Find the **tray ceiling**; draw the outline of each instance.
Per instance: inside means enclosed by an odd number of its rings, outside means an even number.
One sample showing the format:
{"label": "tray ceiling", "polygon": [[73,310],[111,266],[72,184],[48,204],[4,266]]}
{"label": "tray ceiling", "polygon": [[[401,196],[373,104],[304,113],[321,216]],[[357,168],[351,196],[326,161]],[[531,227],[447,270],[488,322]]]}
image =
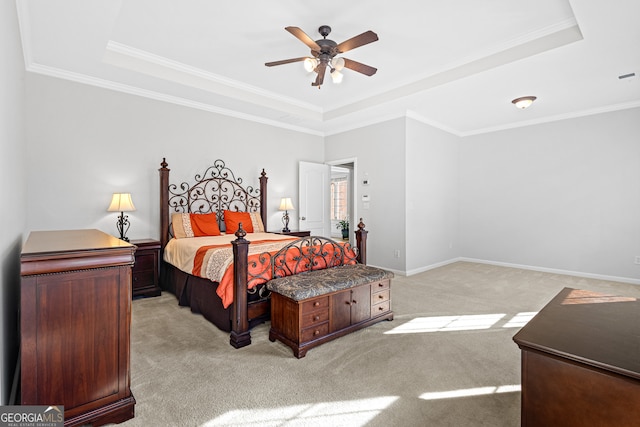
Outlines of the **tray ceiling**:
{"label": "tray ceiling", "polygon": [[[636,22],[640,12],[638,0],[619,0],[614,4],[591,0],[541,0],[530,2],[508,0],[404,1],[400,3],[377,0],[348,2],[328,0],[318,9],[296,0],[230,2],[157,0],[17,0],[27,70],[165,101],[325,136],[388,118],[408,116],[460,136],[469,135],[573,117],[640,106],[640,27]],[[379,68],[372,78],[346,69],[342,84],[336,86],[328,78],[320,90],[311,86],[311,79],[300,63],[265,68],[264,62],[309,55],[309,48],[283,29],[287,26],[298,26],[315,39],[321,38],[316,29],[325,23],[333,28],[330,38],[340,42],[370,29],[378,34],[380,41],[352,50],[343,56]],[[535,95],[539,99],[527,110],[516,110],[510,100],[525,95]],[[618,76],[632,73],[637,76],[622,79]]]}

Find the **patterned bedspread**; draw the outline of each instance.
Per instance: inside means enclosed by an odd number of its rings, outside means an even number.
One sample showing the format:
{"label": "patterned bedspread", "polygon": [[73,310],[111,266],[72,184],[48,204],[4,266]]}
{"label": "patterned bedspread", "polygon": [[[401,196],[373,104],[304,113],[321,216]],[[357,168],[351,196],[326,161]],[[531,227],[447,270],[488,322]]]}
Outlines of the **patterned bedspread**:
{"label": "patterned bedspread", "polygon": [[[226,309],[233,301],[233,251],[231,242],[237,238],[233,235],[216,236],[176,239],[171,239],[166,246],[164,252],[164,260],[170,264],[187,273],[219,283],[216,291]],[[273,254],[297,238],[289,236],[267,233],[250,233],[245,238],[251,242],[249,246],[249,289],[267,281],[265,260],[268,264],[269,259],[260,260],[260,254],[267,252]]]}

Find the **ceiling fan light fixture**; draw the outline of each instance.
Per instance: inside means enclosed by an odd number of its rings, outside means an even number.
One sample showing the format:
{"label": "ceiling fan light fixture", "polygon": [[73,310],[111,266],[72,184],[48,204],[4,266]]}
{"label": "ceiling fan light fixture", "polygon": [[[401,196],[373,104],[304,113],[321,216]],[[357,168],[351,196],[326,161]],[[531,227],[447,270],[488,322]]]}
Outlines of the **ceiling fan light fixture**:
{"label": "ceiling fan light fixture", "polygon": [[532,103],[538,98],[534,96],[526,96],[524,97],[520,97],[515,99],[511,101],[517,108],[521,109],[525,109],[532,105]]}
{"label": "ceiling fan light fixture", "polygon": [[331,72],[331,77],[334,84],[339,84],[341,83],[343,79],[343,75],[339,70],[334,68]]}
{"label": "ceiling fan light fixture", "polygon": [[331,65],[335,70],[339,71],[343,69],[345,65],[345,60],[341,57],[334,57],[331,61]]}
{"label": "ceiling fan light fixture", "polygon": [[317,59],[313,58],[306,58],[303,63],[304,67],[307,72],[313,72],[317,66],[318,62]]}

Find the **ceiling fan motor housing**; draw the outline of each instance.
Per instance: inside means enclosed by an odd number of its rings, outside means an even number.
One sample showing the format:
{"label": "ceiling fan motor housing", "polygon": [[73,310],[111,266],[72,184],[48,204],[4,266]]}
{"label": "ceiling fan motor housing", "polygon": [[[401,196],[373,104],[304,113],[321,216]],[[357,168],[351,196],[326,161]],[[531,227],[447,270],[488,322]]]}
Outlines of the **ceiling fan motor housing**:
{"label": "ceiling fan motor housing", "polygon": [[323,25],[319,27],[318,32],[325,38],[329,35],[331,31],[331,27],[327,25]]}

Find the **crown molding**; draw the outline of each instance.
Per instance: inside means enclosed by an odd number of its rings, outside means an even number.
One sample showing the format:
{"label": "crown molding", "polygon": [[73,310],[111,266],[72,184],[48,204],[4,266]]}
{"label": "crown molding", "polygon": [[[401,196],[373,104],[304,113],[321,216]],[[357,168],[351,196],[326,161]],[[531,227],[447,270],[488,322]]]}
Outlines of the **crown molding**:
{"label": "crown molding", "polygon": [[416,112],[412,110],[407,110],[406,117],[438,129],[458,137],[462,137],[464,135],[460,131],[451,127],[423,116]]}
{"label": "crown molding", "polygon": [[174,96],[148,90],[103,79],[97,78],[52,67],[32,63],[26,71],[62,79],[124,93],[201,110],[276,127],[317,136],[323,137],[325,133],[308,128],[287,124],[282,122],[223,108]]}
{"label": "crown molding", "polygon": [[196,109],[289,130],[321,137],[326,137],[400,118],[409,118],[462,138],[477,135],[558,121],[635,108],[640,108],[640,101],[635,101],[541,118],[485,128],[464,132],[428,118],[412,110],[356,120],[346,125],[336,126],[329,130],[320,131],[306,127],[293,125],[265,118],[186,99],[115,82],[86,75],[43,65],[33,63],[28,66],[26,71],[35,73],[128,94]]}
{"label": "crown molding", "polygon": [[32,50],[32,44],[30,35],[32,31],[29,16],[28,6],[26,1],[16,0],[16,6],[20,35],[22,46],[25,65],[25,70],[29,68],[33,61]]}
{"label": "crown molding", "polygon": [[168,81],[185,85],[242,101],[318,121],[322,121],[322,109],[312,104],[303,102],[225,77],[139,49],[110,40],[107,44],[103,62],[133,71],[156,77]]}
{"label": "crown molding", "polygon": [[512,123],[506,125],[502,125],[484,128],[466,132],[461,132],[459,136],[465,137],[496,132],[529,126],[571,119],[629,109],[636,108],[640,108],[640,101],[633,101],[631,102],[623,103],[568,113],[549,116],[531,120]]}
{"label": "crown molding", "polygon": [[366,118],[359,120],[355,120],[349,124],[339,125],[334,125],[330,130],[325,130],[325,136],[331,136],[362,128],[382,123],[400,118],[405,118],[406,116],[404,112],[400,112],[396,113],[392,113],[386,114],[379,116]]}

